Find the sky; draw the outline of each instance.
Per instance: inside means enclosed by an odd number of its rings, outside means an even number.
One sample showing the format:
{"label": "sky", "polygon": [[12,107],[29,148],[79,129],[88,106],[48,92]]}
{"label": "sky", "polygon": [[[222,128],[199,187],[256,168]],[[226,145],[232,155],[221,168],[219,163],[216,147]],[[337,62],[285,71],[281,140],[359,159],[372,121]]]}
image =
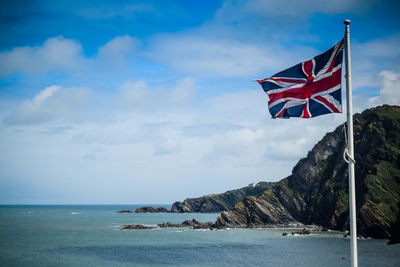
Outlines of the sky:
{"label": "sky", "polygon": [[344,37],[344,19],[350,19],[353,98],[354,113],[382,104],[400,105],[400,5],[397,1],[361,0],[293,0],[140,1],[89,1],[59,0],[55,1],[3,0],[0,4],[0,177],[0,204],[119,204],[170,203],[188,198],[227,191],[261,181],[277,181],[288,176],[299,159],[305,156],[322,137],[345,121],[345,114],[331,114],[309,119],[272,120],[267,108],[268,97],[255,80],[265,78],[326,51]]}

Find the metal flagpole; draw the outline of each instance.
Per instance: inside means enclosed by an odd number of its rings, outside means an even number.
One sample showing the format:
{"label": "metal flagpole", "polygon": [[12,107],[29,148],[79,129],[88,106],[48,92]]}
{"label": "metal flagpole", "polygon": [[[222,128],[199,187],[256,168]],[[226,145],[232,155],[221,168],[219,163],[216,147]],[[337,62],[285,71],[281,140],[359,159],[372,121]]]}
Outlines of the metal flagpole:
{"label": "metal flagpole", "polygon": [[351,75],[350,48],[350,43],[349,28],[350,20],[344,20],[345,28],[345,53],[346,75],[345,73],[346,81],[347,112],[348,138],[347,157],[348,161],[349,173],[349,195],[350,217],[350,228],[351,250],[351,267],[358,267],[357,246],[356,211],[355,188],[355,169],[353,135],[353,127],[352,104],[352,98]]}

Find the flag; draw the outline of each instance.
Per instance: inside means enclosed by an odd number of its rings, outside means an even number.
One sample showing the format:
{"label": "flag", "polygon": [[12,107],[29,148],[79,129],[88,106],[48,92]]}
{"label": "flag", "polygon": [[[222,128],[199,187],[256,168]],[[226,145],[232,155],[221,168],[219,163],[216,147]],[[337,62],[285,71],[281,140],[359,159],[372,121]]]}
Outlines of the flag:
{"label": "flag", "polygon": [[341,75],[344,39],[334,46],[334,47],[310,60],[298,64],[290,68],[280,72],[267,79],[257,80],[262,86],[269,98],[268,107],[273,118],[288,118],[292,117],[309,118],[330,113],[342,113],[341,96]]}

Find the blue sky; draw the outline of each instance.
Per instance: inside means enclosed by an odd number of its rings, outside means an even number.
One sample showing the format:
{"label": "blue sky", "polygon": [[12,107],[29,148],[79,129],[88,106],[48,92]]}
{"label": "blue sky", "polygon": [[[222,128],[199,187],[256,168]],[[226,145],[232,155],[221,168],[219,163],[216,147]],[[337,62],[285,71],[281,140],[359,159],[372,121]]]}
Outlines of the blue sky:
{"label": "blue sky", "polygon": [[71,203],[169,203],[186,198],[221,192],[259,181],[277,181],[289,175],[295,163],[309,151],[318,140],[345,120],[345,115],[328,115],[307,120],[271,120],[267,108],[267,97],[255,80],[267,77],[327,50],[344,36],[343,19],[351,19],[351,46],[354,108],[356,112],[381,104],[400,104],[400,21],[398,1],[364,1],[358,0],[304,1],[260,0],[238,1],[96,1],[95,5],[90,1],[2,1],[0,11],[0,190],[0,203],[54,204]]}

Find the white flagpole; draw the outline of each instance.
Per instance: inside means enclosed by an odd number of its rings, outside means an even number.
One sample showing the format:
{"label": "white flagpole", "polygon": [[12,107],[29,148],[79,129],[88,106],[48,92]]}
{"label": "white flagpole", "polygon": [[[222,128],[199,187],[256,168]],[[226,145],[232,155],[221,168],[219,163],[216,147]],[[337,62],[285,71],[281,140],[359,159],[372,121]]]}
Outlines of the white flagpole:
{"label": "white flagpole", "polygon": [[346,75],[345,73],[346,81],[347,112],[348,138],[348,142],[347,153],[349,172],[349,195],[350,217],[350,228],[351,250],[351,267],[358,267],[357,246],[356,211],[355,188],[355,169],[353,135],[353,127],[352,104],[352,98],[351,75],[350,48],[350,39],[349,28],[350,20],[344,20],[345,28],[345,53]]}

